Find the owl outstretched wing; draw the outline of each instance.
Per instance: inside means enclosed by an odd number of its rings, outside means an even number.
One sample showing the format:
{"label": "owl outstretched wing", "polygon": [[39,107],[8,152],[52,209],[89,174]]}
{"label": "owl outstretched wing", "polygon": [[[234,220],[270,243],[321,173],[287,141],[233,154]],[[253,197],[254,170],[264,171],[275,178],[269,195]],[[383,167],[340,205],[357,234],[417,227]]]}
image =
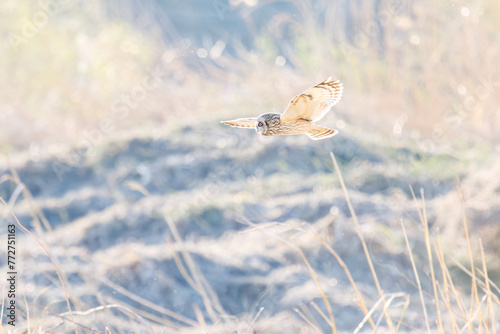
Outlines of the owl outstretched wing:
{"label": "owl outstretched wing", "polygon": [[281,121],[294,121],[298,119],[303,119],[315,122],[323,118],[333,105],[334,105],[342,98],[343,86],[339,80],[336,80],[328,79],[316,85],[297,96],[292,99],[281,117]]}
{"label": "owl outstretched wing", "polygon": [[255,125],[257,118],[240,118],[238,119],[226,121],[222,121],[220,122],[233,127],[246,128],[255,128]]}

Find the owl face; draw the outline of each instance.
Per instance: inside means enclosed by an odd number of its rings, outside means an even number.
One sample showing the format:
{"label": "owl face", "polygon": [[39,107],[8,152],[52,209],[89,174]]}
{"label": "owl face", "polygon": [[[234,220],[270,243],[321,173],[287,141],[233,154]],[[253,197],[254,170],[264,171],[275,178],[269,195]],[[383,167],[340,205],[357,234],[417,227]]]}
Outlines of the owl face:
{"label": "owl face", "polygon": [[266,119],[262,115],[257,118],[255,125],[256,132],[265,135],[268,129],[268,125]]}

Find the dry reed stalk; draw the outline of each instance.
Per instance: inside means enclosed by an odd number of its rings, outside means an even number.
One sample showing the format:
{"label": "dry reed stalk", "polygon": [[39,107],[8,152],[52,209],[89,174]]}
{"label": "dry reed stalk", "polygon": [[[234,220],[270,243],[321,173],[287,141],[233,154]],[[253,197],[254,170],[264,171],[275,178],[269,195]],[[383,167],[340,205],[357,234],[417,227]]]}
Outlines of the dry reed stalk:
{"label": "dry reed stalk", "polygon": [[36,236],[23,225],[22,225],[13,211],[10,206],[8,206],[4,199],[0,197],[0,199],[10,212],[12,216],[20,227],[38,243],[42,248],[49,258],[53,265],[55,269],[65,296],[67,306],[70,314],[71,320],[74,326],[75,333],[78,334],[77,325],[74,320],[70,303],[66,287],[65,286],[64,281],[62,277],[58,267],[48,250],[38,237]]}
{"label": "dry reed stalk", "polygon": [[384,294],[381,288],[368,249],[367,245],[361,232],[361,230],[357,216],[352,206],[341,172],[333,152],[330,152],[330,155],[343,190],[349,210],[353,219],[355,228],[362,245],[368,264],[378,292],[384,306],[384,311],[386,318],[387,323],[392,333],[394,333],[394,327],[388,311],[385,307],[385,301]]}
{"label": "dry reed stalk", "polygon": [[406,245],[407,247],[408,253],[415,277],[419,293],[425,320],[426,326],[429,333],[431,332],[430,327],[429,321],[426,309],[425,302],[425,301],[422,288],[417,269],[415,263],[413,255],[409,242],[406,230],[404,224],[401,222],[402,227]]}
{"label": "dry reed stalk", "polygon": [[441,314],[439,302],[439,296],[437,288],[435,275],[434,270],[433,258],[430,240],[427,217],[426,212],[424,192],[422,188],[421,190],[422,210],[418,205],[416,197],[412,187],[410,186],[411,193],[416,204],[419,216],[422,224],[424,228],[424,234],[427,254],[429,263],[429,267],[431,274],[431,280],[433,288],[435,304],[436,304],[436,310],[438,318],[437,322],[438,326],[438,332],[441,334],[445,333],[444,332],[442,324]]}

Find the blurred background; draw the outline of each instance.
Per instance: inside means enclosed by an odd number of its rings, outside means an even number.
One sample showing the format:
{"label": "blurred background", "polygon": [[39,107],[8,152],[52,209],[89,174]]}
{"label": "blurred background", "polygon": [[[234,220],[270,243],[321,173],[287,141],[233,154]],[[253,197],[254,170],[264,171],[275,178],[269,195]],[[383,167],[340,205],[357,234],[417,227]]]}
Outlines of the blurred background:
{"label": "blurred background", "polygon": [[[130,332],[205,332],[310,333],[336,330],[350,332],[363,323],[362,331],[372,332],[374,325],[362,320],[381,296],[366,258],[329,152],[334,152],[375,265],[381,290],[398,301],[391,305],[389,316],[378,307],[373,314],[383,332],[396,332],[390,320],[404,319],[399,332],[455,330],[469,323],[494,331],[495,320],[482,322],[472,311],[485,305],[498,312],[498,289],[485,287],[500,281],[500,70],[499,3],[492,1],[367,1],[179,0],[147,1],[61,0],[23,1],[5,0],[0,3],[0,182],[0,194],[19,220],[47,248],[60,270],[60,279],[43,248],[29,235],[18,229],[19,291],[27,300],[20,299],[18,315],[21,328],[39,328],[52,332]],[[282,112],[292,97],[331,76],[344,82],[344,97],[320,123],[341,131],[336,137],[316,142],[304,136],[265,138],[252,131],[221,126],[220,120],[256,116],[265,112]],[[424,314],[401,224],[406,227],[428,309]],[[425,247],[425,237],[432,236],[436,267],[452,274],[434,277]],[[450,302],[446,287],[452,276],[457,286],[457,302]],[[434,305],[442,297],[441,309],[462,315],[444,321]],[[482,269],[479,293],[471,282],[474,264]],[[333,248],[349,269],[356,286],[351,282],[331,250]],[[1,212],[3,221],[13,223],[14,218],[5,205]],[[443,290],[436,295],[432,287],[437,280]]]}

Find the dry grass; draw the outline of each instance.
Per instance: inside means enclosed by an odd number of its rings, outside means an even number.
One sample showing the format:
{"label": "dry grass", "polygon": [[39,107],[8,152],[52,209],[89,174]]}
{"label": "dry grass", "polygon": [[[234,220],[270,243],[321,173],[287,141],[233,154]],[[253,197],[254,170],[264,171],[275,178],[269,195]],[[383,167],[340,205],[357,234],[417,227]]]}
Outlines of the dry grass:
{"label": "dry grass", "polygon": [[[429,0],[392,9],[387,2],[358,2],[348,9],[352,15],[339,15],[347,10],[342,3],[332,3],[320,10],[314,8],[315,1],[289,1],[303,16],[280,14],[261,27],[255,20],[270,1],[236,6],[232,10],[245,14],[244,25],[254,33],[255,48],[250,50],[238,40],[213,41],[203,46],[178,37],[165,44],[161,38],[162,24],[150,20],[151,30],[136,29],[127,16],[108,18],[105,2],[97,1],[74,1],[18,49],[4,43],[0,44],[0,69],[5,75],[0,78],[0,156],[20,157],[36,162],[48,156],[74,167],[100,149],[102,144],[117,138],[142,136],[159,137],[177,133],[194,122],[212,124],[219,119],[257,114],[265,110],[279,112],[294,94],[331,75],[341,79],[346,87],[344,99],[324,121],[344,125],[344,132],[355,138],[384,137],[388,146],[399,148],[403,138],[414,143],[414,151],[433,154],[446,152],[461,159],[456,164],[468,159],[469,147],[480,146],[478,154],[491,154],[500,133],[500,120],[498,116],[500,72],[496,62],[500,53],[497,35],[500,6],[492,1],[476,4],[433,4]],[[323,234],[307,227],[281,223],[255,224],[246,219],[247,233],[263,233],[289,248],[305,266],[320,296],[295,308],[298,320],[311,331],[337,333],[336,301],[304,249],[289,241],[288,234],[305,235],[319,248],[324,248],[343,269],[363,318],[353,332],[396,332],[418,330],[405,323],[417,291],[425,330],[440,333],[495,333],[498,326],[499,288],[489,277],[487,257],[481,241],[470,236],[466,212],[462,211],[463,235],[466,242],[468,264],[461,263],[429,226],[424,193],[418,198],[413,194],[419,220],[406,219],[401,222],[401,244],[403,239],[413,271],[415,291],[392,292],[377,278],[380,271],[372,260],[375,255],[367,243],[339,167],[333,155],[332,160],[345,197],[355,230],[363,250],[376,293],[370,294],[357,283],[347,265]],[[25,230],[33,242],[45,251],[58,275],[41,272],[54,286],[60,286],[66,306],[52,300],[46,305],[33,300],[17,299],[24,332],[32,330],[119,333],[130,327],[138,331],[229,332],[236,328],[242,332],[253,332],[273,321],[262,316],[265,309],[251,310],[237,317],[227,314],[167,212],[162,216],[174,239],[165,240],[165,246],[185,280],[203,301],[193,305],[194,319],[154,304],[111,281],[96,282],[86,277],[89,290],[100,305],[96,307],[78,298],[46,241],[53,229],[28,188],[24,185],[13,167],[0,180],[13,184],[12,196],[4,201],[5,212],[20,225],[13,210],[16,202],[23,199],[33,220],[33,231]],[[12,0],[0,3],[0,32],[7,37],[38,10],[37,0],[21,4]],[[124,96],[140,89],[158,67],[162,75],[157,84],[125,110],[117,107]],[[449,270],[453,265],[471,278],[467,287]],[[423,159],[410,167],[427,174],[431,166]],[[412,249],[412,242],[424,241],[426,257]],[[375,31],[371,30],[381,17],[376,12],[388,14],[388,20]],[[196,57],[196,50],[202,47],[215,55],[204,58]],[[100,294],[100,284],[109,286],[118,296]],[[128,183],[147,197],[151,195],[140,184]],[[409,227],[421,226],[421,235],[407,234]],[[435,167],[439,171],[448,170],[453,162]],[[70,147],[79,149],[80,156],[67,154]],[[286,67],[276,63],[277,56],[286,58]],[[461,209],[467,207],[459,187]],[[87,325],[94,320],[99,330]]]}
{"label": "dry grass", "polygon": [[[48,331],[68,324],[72,324],[75,333],[89,331],[105,333],[87,325],[84,319],[99,314],[108,328],[105,332],[121,332],[123,328],[137,328],[143,331],[154,332],[159,329],[186,332],[206,331],[210,333],[224,332],[231,328],[249,332],[260,328],[259,316],[265,308],[260,308],[253,316],[237,317],[227,314],[218,300],[218,296],[200,270],[173,222],[166,215],[165,219],[174,239],[166,242],[184,279],[202,297],[204,311],[196,304],[192,304],[197,319],[190,319],[183,315],[151,303],[107,279],[102,282],[121,295],[139,304],[141,308],[129,305],[117,296],[97,296],[102,306],[82,309],[84,303],[76,299],[65,287],[68,281],[58,267],[47,246],[31,232],[23,227],[12,210],[13,202],[7,203],[2,199],[5,208],[20,227],[43,248],[55,269],[64,294],[68,310],[39,318],[37,309],[45,306],[25,301],[24,307],[20,306],[21,317],[24,313],[26,322],[22,327],[26,329],[42,328]],[[488,271],[483,246],[479,239],[480,254],[473,253],[465,211],[462,212],[464,233],[470,261],[467,265],[456,263],[471,279],[469,288],[457,285],[447,263],[454,256],[446,251],[441,242],[440,234],[432,235],[429,230],[423,192],[421,192],[420,201],[413,194],[420,221],[416,222],[410,220],[401,224],[408,257],[414,272],[414,285],[418,291],[422,311],[420,318],[424,321],[427,332],[448,333],[496,333],[496,314],[500,308],[499,289],[488,277]],[[246,219],[242,222],[250,226],[244,233],[264,233],[284,244],[301,258],[319,292],[326,311],[313,300],[294,309],[300,319],[315,332],[322,332],[326,324],[333,333],[338,333],[331,304],[336,299],[323,288],[320,277],[303,250],[284,236],[291,232],[306,235],[332,255],[342,268],[351,285],[364,317],[353,333],[362,333],[367,323],[373,332],[397,333],[409,325],[404,321],[414,292],[408,291],[385,293],[377,277],[376,266],[371,259],[372,255],[365,241],[339,167],[333,154],[331,158],[344,193],[358,237],[362,244],[378,296],[376,302],[366,302],[374,298],[358,287],[347,266],[330,244],[320,234],[309,227],[302,227],[292,224],[255,224]],[[416,259],[405,227],[407,223],[421,224],[424,239],[427,259]],[[431,283],[432,291],[425,291],[421,282],[421,267],[426,260],[430,272],[423,279]],[[35,203],[31,203],[32,217],[38,217]],[[323,320],[324,324],[320,323],[314,312]],[[96,283],[89,279],[89,287]],[[29,196],[25,200],[30,202],[34,199]],[[476,268],[475,263],[480,263],[481,269]],[[99,320],[94,326],[101,326]],[[418,328],[408,327],[410,331]]]}

